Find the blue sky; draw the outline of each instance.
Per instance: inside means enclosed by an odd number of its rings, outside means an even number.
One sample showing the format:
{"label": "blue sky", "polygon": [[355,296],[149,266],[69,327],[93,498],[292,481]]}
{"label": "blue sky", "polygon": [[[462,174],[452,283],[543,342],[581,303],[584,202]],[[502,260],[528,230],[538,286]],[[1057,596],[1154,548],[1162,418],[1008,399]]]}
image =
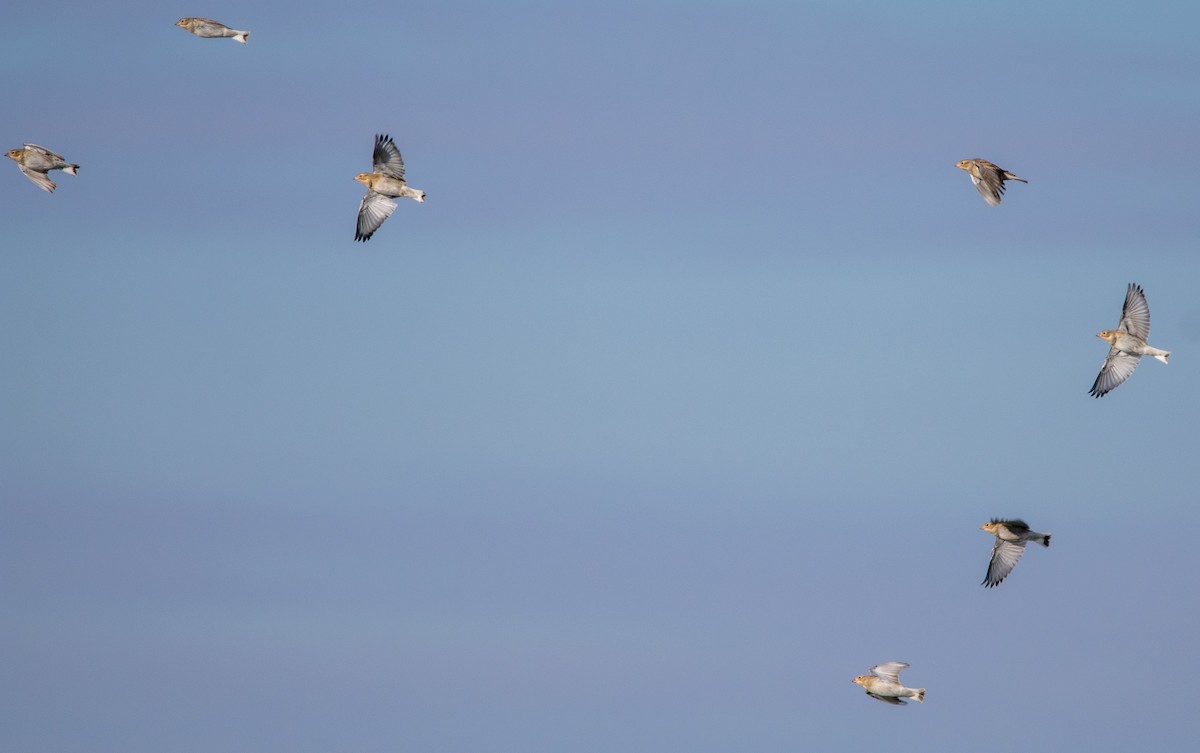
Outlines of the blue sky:
{"label": "blue sky", "polygon": [[[894,751],[1147,750],[1186,747],[1200,732],[1187,684],[1200,668],[1191,648],[1199,622],[1188,519],[1197,502],[1195,352],[1200,340],[1195,192],[1199,10],[1170,3],[981,4],[618,2],[599,8],[519,1],[507,3],[217,3],[205,6],[49,2],[9,10],[0,58],[3,150],[37,142],[82,165],[51,196],[0,164],[0,394],[1,748],[46,751],[858,751],[887,740]],[[1129,382],[1099,401],[1087,395],[1107,349],[1094,332],[1116,325],[1127,282],[1144,285],[1153,316],[1152,344],[1174,351],[1170,366],[1147,360]],[[404,202],[368,244],[352,241],[374,134],[391,133],[427,203]],[[1051,549],[1031,551],[999,589],[980,588],[992,540],[977,527],[992,516],[1020,517],[1055,536]],[[888,659],[910,662],[903,679],[928,689],[927,703],[896,709],[866,698],[850,678]],[[984,156],[1028,179],[989,208],[954,162]],[[194,38],[171,24],[194,14],[253,31],[248,45]]]}

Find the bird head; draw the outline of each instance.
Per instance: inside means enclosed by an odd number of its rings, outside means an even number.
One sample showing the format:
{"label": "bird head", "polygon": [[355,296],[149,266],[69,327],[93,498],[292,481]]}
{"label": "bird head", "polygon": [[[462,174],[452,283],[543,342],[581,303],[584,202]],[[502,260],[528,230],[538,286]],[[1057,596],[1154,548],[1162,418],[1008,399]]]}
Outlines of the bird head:
{"label": "bird head", "polygon": [[363,184],[369,188],[372,188],[375,178],[374,174],[370,173],[360,173],[355,176],[355,180]]}
{"label": "bird head", "polygon": [[1097,333],[1097,337],[1106,341],[1111,345],[1116,343],[1118,333],[1110,330],[1104,330]]}
{"label": "bird head", "polygon": [[867,676],[857,676],[851,681],[855,684],[862,686],[868,678]]}
{"label": "bird head", "polygon": [[957,162],[955,166],[960,169],[969,171],[971,167],[970,160],[965,159]]}
{"label": "bird head", "polygon": [[20,156],[23,151],[22,149],[11,149],[6,152],[6,156],[14,160],[18,160]]}
{"label": "bird head", "polygon": [[981,526],[981,530],[991,533],[995,534],[997,530],[999,524],[994,521],[989,521]]}

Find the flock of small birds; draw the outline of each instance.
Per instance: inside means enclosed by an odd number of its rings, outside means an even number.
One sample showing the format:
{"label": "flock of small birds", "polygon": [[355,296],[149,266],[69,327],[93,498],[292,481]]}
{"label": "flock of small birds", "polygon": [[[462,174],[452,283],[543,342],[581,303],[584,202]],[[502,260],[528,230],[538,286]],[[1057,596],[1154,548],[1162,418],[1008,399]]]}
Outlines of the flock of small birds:
{"label": "flock of small birds", "polygon": [[[1137,284],[1129,283],[1120,320],[1116,330],[1101,330],[1096,336],[1110,344],[1110,348],[1089,394],[1099,398],[1116,388],[1131,376],[1144,354],[1167,364],[1171,352],[1149,346],[1150,313],[1143,289]],[[980,528],[996,537],[983,585],[989,588],[999,585],[1011,572],[1023,554],[1027,543],[1034,542],[1049,548],[1051,534],[1033,531],[1022,519],[992,519]],[[905,697],[924,703],[925,689],[908,688],[899,681],[899,672],[908,667],[907,663],[893,661],[879,664],[871,668],[870,674],[857,676],[853,679],[870,697],[895,705],[906,705]],[[980,194],[989,205],[996,206],[1001,202],[1005,180],[1028,181],[983,159],[964,159],[955,166],[967,171]]]}
{"label": "flock of small birds", "polygon": [[[1089,394],[1099,398],[1116,388],[1131,376],[1144,354],[1168,364],[1169,352],[1148,345],[1150,315],[1144,292],[1137,284],[1129,283],[1120,321],[1115,330],[1101,330],[1097,336],[1111,346]],[[376,135],[372,159],[372,173],[358,173],[354,179],[369,189],[360,204],[354,241],[368,241],[396,208],[395,198],[408,198],[424,203],[426,192],[407,186],[403,158],[392,138],[385,134]],[[996,538],[983,584],[989,588],[997,586],[1007,578],[1023,554],[1027,543],[1033,542],[1049,548],[1051,534],[1034,531],[1021,519],[992,519],[980,527]],[[870,674],[857,676],[853,679],[870,697],[895,705],[906,705],[906,697],[923,703],[926,689],[905,687],[899,680],[899,673],[910,664],[890,660],[869,669]],[[79,167],[49,149],[26,142],[22,148],[9,150],[6,154],[33,183],[47,192],[53,192],[56,186],[47,173],[58,169],[75,176]],[[956,167],[967,172],[976,188],[989,206],[1000,205],[1008,180],[1029,183],[1025,179],[986,160],[977,158],[958,161]],[[247,43],[250,32],[233,29],[209,18],[181,18],[176,25],[201,38],[231,38],[242,44]]]}
{"label": "flock of small birds", "polygon": [[[1143,354],[1167,363],[1171,353],[1148,345],[1150,314],[1142,287],[1131,283],[1128,287],[1122,316],[1115,330],[1103,330],[1096,335],[1111,346],[1089,394],[1100,398],[1131,377]],[[366,186],[367,192],[359,204],[354,240],[366,242],[397,208],[396,198],[409,198],[421,203],[425,201],[426,192],[406,185],[404,160],[392,138],[384,133],[375,137],[371,173],[358,173],[354,179]],[[57,169],[76,176],[79,165],[67,162],[63,157],[44,147],[26,142],[22,148],[9,150],[5,155],[16,162],[21,172],[36,185],[49,193],[57,187],[47,173]],[[974,185],[987,204],[995,207],[1001,203],[1007,181],[1029,181],[983,158],[961,159],[955,166],[969,174]],[[231,38],[242,44],[247,43],[251,31],[237,30],[208,18],[190,17],[181,19],[174,24],[201,38]]]}
{"label": "flock of small birds", "polygon": [[[425,192],[406,185],[404,162],[399,150],[389,135],[377,135],[373,152],[372,173],[360,173],[354,178],[369,189],[359,206],[355,237],[356,241],[368,241],[396,208],[395,198],[410,198],[423,203],[425,199]],[[26,142],[22,148],[9,150],[5,155],[15,161],[23,174],[43,190],[53,193],[56,186],[47,173],[52,170],[61,170],[75,176],[80,165],[69,163],[61,156],[44,147]],[[250,31],[237,30],[211,19],[199,17],[181,18],[175,25],[199,37],[206,38],[231,38],[242,44],[247,44]]]}

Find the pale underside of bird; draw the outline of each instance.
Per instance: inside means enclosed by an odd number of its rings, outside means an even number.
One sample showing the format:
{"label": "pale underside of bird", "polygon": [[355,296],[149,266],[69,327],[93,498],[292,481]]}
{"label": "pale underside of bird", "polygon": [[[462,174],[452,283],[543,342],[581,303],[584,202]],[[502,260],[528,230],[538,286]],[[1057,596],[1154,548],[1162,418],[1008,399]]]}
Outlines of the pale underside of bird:
{"label": "pale underside of bird", "polygon": [[364,242],[370,239],[375,232],[396,209],[395,198],[410,198],[422,204],[425,200],[425,192],[408,186],[405,181],[405,168],[401,154],[390,136],[384,134],[376,136],[373,154],[373,172],[356,174],[355,180],[365,185],[369,190],[360,203],[357,220],[355,240]]}
{"label": "pale underside of bird", "polygon": [[14,160],[23,174],[36,185],[48,192],[53,192],[57,185],[48,176],[48,170],[60,169],[75,176],[80,165],[69,163],[61,156],[43,147],[30,143],[25,143],[22,148],[9,150],[5,155]]}
{"label": "pale underside of bird", "polygon": [[1166,364],[1172,353],[1149,346],[1150,314],[1143,289],[1135,283],[1129,283],[1120,321],[1116,330],[1102,330],[1096,335],[1111,345],[1098,375],[1089,393],[1098,399],[1127,380],[1138,366],[1141,356],[1148,355]]}
{"label": "pale underside of bird", "polygon": [[999,585],[1011,572],[1024,553],[1026,544],[1031,541],[1041,544],[1047,548],[1050,544],[1051,534],[1032,531],[1024,521],[1019,519],[1001,519],[993,518],[981,526],[981,530],[993,534],[996,538],[983,585],[990,588]]}
{"label": "pale underside of bird", "polygon": [[960,160],[955,166],[968,172],[974,185],[987,204],[994,206],[1000,204],[1005,190],[1005,180],[1014,180],[1028,184],[1028,181],[986,160],[976,158]]}
{"label": "pale underside of bird", "polygon": [[853,682],[863,687],[867,695],[878,700],[894,705],[907,705],[903,698],[912,698],[923,704],[925,693],[925,688],[907,688],[899,681],[899,672],[910,666],[906,662],[883,662],[871,668],[869,675],[861,675],[854,678]]}
{"label": "pale underside of bird", "polygon": [[230,27],[208,18],[193,17],[189,18],[182,18],[174,24],[199,37],[206,38],[231,38],[243,44],[247,43],[250,31],[235,30]]}

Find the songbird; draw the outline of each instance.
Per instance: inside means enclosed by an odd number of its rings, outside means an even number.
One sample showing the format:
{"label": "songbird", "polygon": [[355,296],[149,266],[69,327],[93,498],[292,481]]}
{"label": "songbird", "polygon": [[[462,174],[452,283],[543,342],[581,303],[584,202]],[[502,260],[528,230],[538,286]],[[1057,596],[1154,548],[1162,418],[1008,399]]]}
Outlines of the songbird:
{"label": "songbird", "polygon": [[998,585],[1007,577],[1023,554],[1027,543],[1033,541],[1049,548],[1051,534],[1032,531],[1024,521],[1019,519],[993,519],[981,526],[981,530],[993,534],[996,538],[985,579],[982,584],[990,588]]}
{"label": "songbird", "polygon": [[29,143],[25,143],[23,148],[6,151],[6,156],[14,160],[18,165],[22,173],[34,183],[48,192],[53,192],[57,185],[48,176],[48,170],[59,169],[76,176],[79,165],[66,162],[63,157],[43,147]]}
{"label": "songbird", "polygon": [[986,160],[980,159],[965,159],[956,163],[956,167],[965,171],[970,175],[973,183],[988,205],[995,206],[1001,203],[1001,197],[1005,190],[1005,180],[1014,180],[1028,184],[1028,181]]}
{"label": "songbird", "polygon": [[247,43],[251,31],[241,31],[233,29],[211,19],[197,17],[195,18],[182,18],[174,24],[197,36],[205,38],[231,38],[243,44]]}
{"label": "songbird", "polygon": [[1134,283],[1129,283],[1121,317],[1117,330],[1102,330],[1096,336],[1109,343],[1111,347],[1089,394],[1099,398],[1116,388],[1130,377],[1139,363],[1141,356],[1148,355],[1166,364],[1172,353],[1149,346],[1147,342],[1150,326],[1150,315],[1143,289]]}
{"label": "songbird", "polygon": [[901,671],[911,665],[901,662],[885,662],[871,668],[871,674],[858,676],[853,679],[854,683],[863,687],[866,693],[877,700],[896,705],[908,705],[902,698],[912,698],[923,704],[926,690],[922,688],[917,689],[905,687],[900,681],[898,676]]}
{"label": "songbird", "polygon": [[397,207],[394,198],[409,198],[424,203],[426,192],[408,186],[405,181],[405,169],[402,156],[391,137],[385,134],[376,136],[373,154],[373,172],[356,174],[355,180],[365,185],[369,190],[360,203],[355,237],[356,241],[367,241]]}

